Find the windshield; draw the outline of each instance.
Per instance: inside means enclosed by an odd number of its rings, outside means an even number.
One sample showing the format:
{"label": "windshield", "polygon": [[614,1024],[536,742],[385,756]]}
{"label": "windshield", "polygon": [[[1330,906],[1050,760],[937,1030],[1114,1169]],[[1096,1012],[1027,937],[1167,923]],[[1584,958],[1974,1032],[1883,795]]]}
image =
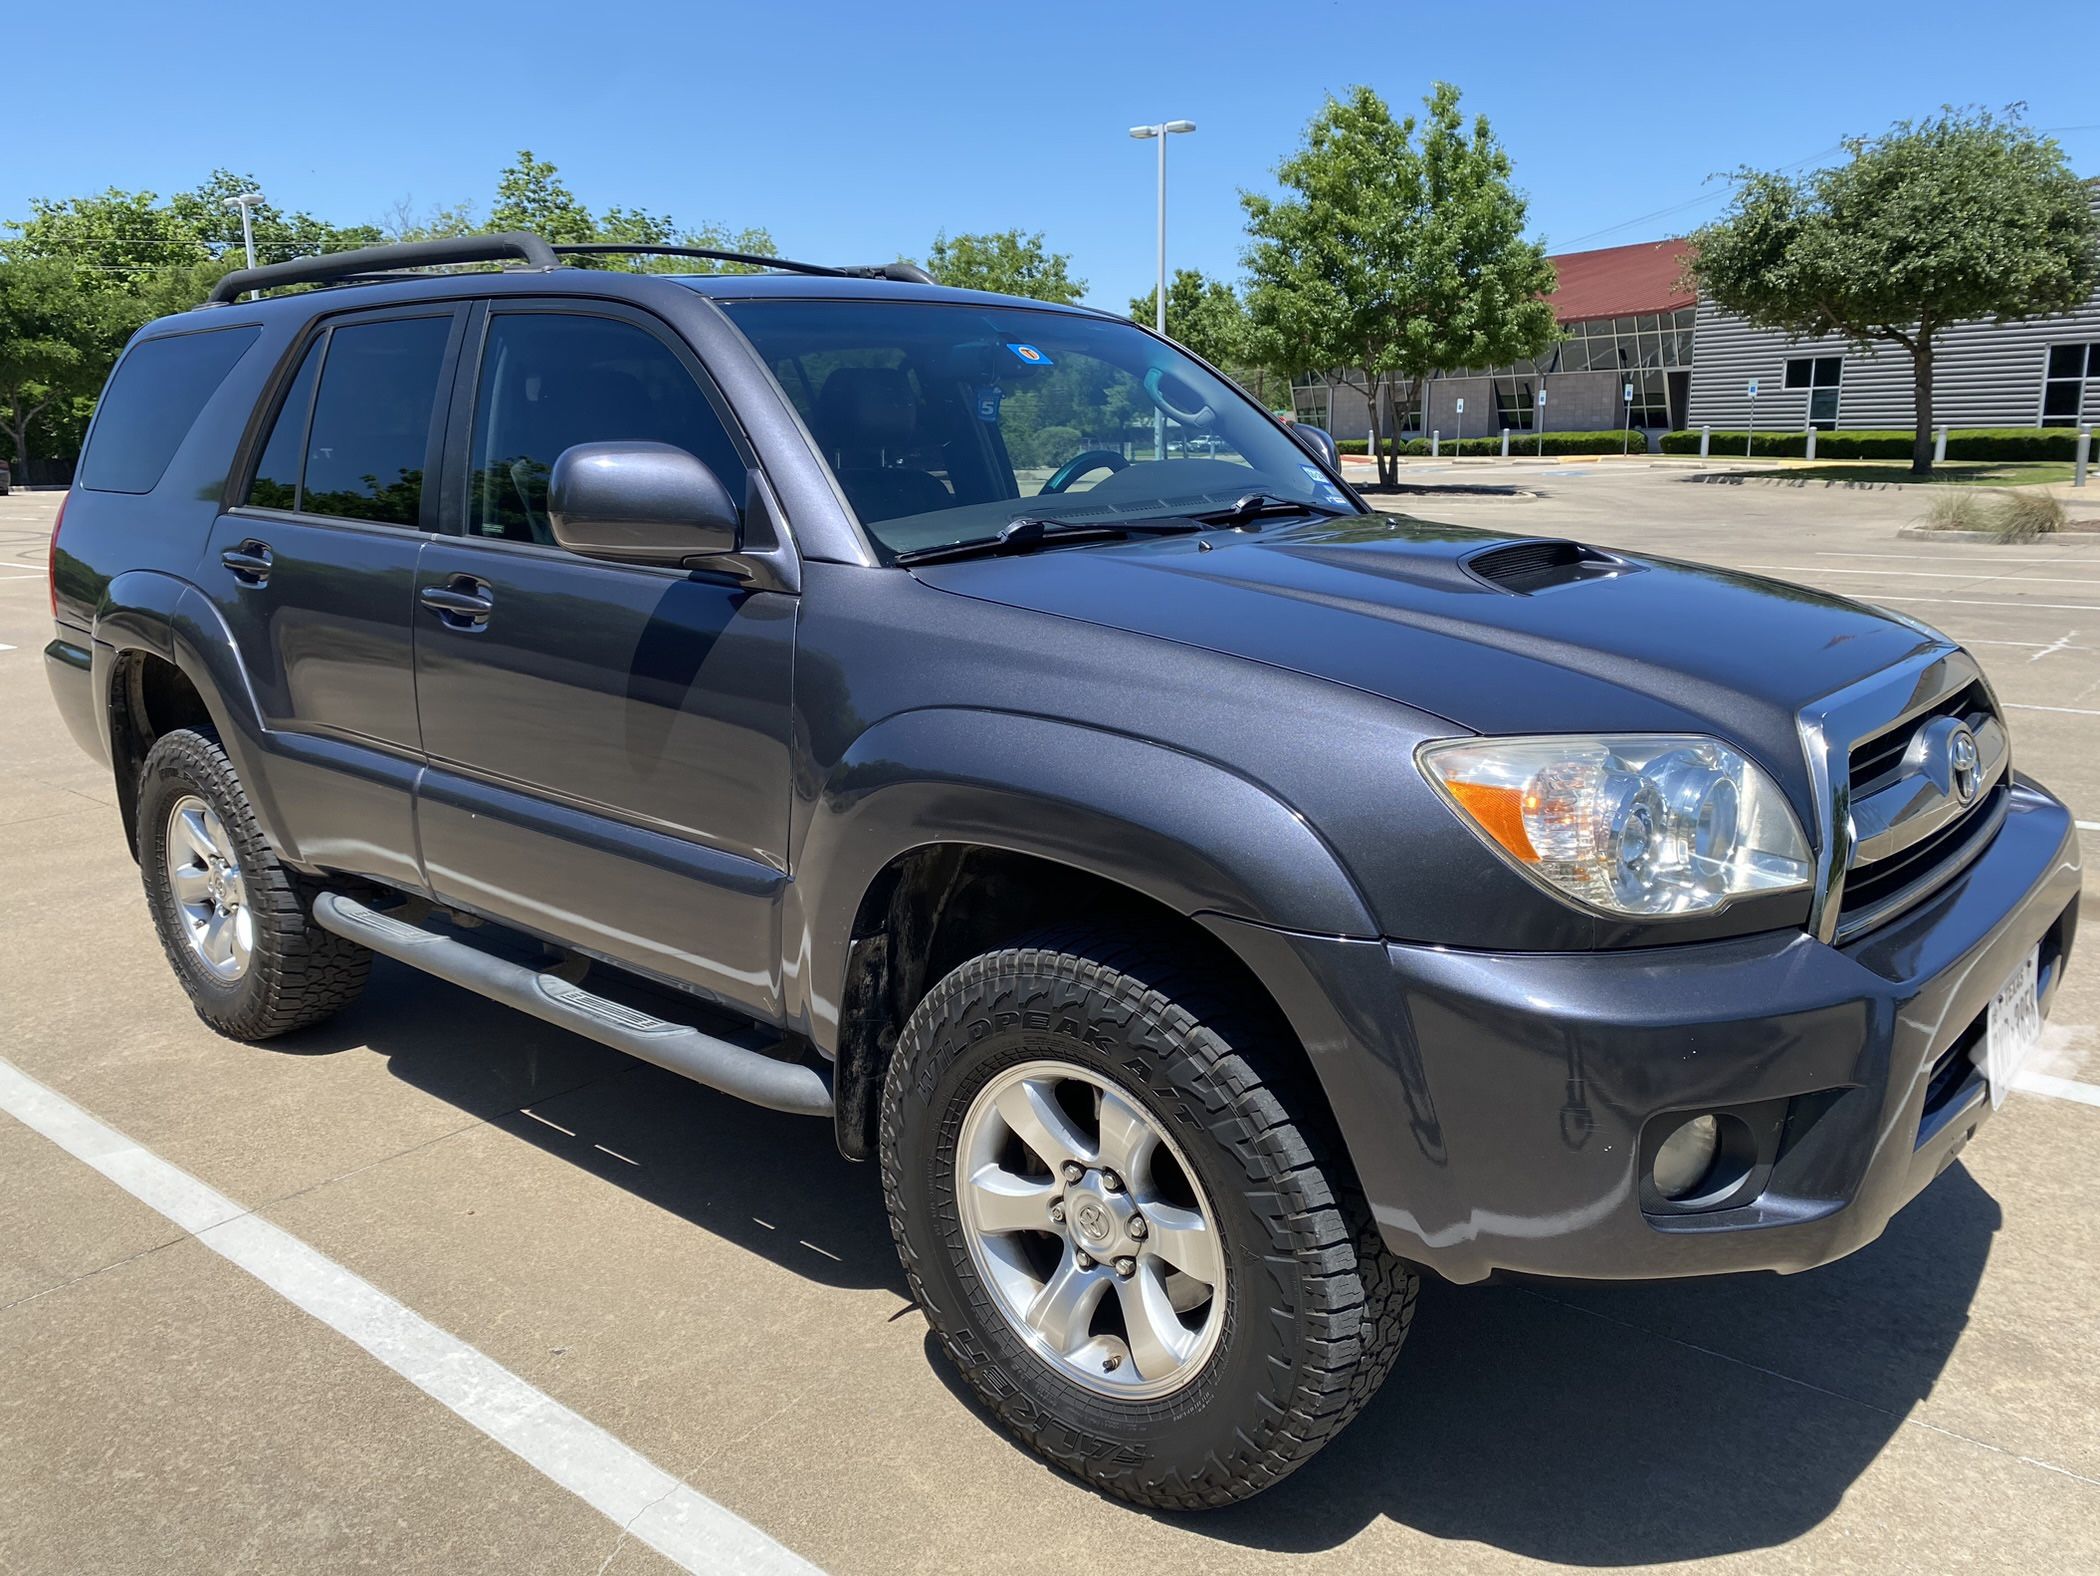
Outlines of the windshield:
{"label": "windshield", "polygon": [[1096,525],[1229,508],[1253,491],[1326,511],[1353,510],[1322,468],[1235,387],[1168,345],[1119,320],[1005,306],[870,300],[766,299],[722,303],[798,408],[861,522],[886,559],[986,537],[1024,516]]}

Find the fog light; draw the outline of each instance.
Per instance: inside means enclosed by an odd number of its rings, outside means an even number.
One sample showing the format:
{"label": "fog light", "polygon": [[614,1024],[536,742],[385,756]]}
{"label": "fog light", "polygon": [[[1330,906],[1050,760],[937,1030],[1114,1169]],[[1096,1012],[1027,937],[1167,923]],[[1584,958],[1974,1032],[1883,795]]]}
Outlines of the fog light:
{"label": "fog light", "polygon": [[1652,1171],[1656,1190],[1666,1199],[1677,1201],[1699,1193],[1711,1169],[1718,1147],[1719,1134],[1716,1116],[1708,1114],[1695,1117],[1679,1125],[1656,1150]]}

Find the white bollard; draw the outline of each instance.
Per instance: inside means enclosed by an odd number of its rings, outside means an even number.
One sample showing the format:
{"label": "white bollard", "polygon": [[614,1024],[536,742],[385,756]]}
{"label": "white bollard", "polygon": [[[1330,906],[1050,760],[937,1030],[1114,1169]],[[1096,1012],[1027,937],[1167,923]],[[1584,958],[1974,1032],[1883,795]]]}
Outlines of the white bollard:
{"label": "white bollard", "polygon": [[2086,484],[2089,457],[2093,434],[2092,428],[2088,425],[2080,427],[2076,441],[2073,486],[2083,488]]}
{"label": "white bollard", "polygon": [[1699,456],[1704,459],[1709,457],[1709,453],[1711,429],[1710,424],[1702,424],[1700,441]]}
{"label": "white bollard", "polygon": [[1817,429],[1811,427],[1806,430],[1805,458],[1811,462],[1816,458],[1817,440]]}
{"label": "white bollard", "polygon": [[1935,463],[1943,463],[1946,459],[1948,429],[1943,425],[1936,428],[1934,453],[1933,458]]}
{"label": "white bollard", "polygon": [[1510,429],[1505,426],[1501,430],[1501,457],[1505,459],[1509,457],[1510,451]]}
{"label": "white bollard", "polygon": [[1432,443],[1431,458],[1438,458],[1440,450],[1440,430],[1432,429]]}

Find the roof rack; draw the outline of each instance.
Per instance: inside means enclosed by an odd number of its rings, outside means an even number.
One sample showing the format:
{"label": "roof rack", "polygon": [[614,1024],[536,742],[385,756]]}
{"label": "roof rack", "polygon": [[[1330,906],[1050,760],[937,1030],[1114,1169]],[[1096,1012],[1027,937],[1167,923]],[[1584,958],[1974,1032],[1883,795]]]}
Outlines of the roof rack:
{"label": "roof rack", "polygon": [[770,256],[686,245],[646,243],[564,243],[552,248],[559,255],[654,255],[684,257],[731,263],[807,275],[880,279],[914,283],[937,283],[932,276],[917,265],[902,261],[870,265],[823,265]]}
{"label": "roof rack", "polygon": [[214,283],[205,305],[230,305],[243,294],[289,284],[372,282],[412,268],[495,261],[519,261],[533,268],[558,269],[564,256],[611,255],[655,255],[696,258],[801,274],[936,283],[931,275],[917,265],[901,261],[877,265],[833,266],[712,248],[652,243],[576,243],[555,245],[529,232],[504,232],[464,237],[390,244],[309,257],[230,272]]}
{"label": "roof rack", "polygon": [[561,266],[555,249],[543,237],[523,232],[507,232],[466,237],[390,244],[304,258],[230,272],[214,283],[205,305],[231,305],[241,294],[290,284],[332,282],[371,272],[450,264],[513,260],[538,268],[552,269]]}

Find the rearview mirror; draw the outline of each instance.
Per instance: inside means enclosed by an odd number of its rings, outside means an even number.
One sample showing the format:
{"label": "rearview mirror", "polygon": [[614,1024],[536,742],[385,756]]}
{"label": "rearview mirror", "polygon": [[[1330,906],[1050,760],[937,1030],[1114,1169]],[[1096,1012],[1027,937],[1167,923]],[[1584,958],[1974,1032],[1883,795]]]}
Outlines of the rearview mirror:
{"label": "rearview mirror", "polygon": [[1332,468],[1339,470],[1340,458],[1338,446],[1335,439],[1326,430],[1311,426],[1293,423],[1289,430],[1301,445]]}
{"label": "rearview mirror", "polygon": [[682,448],[655,442],[604,442],[575,445],[558,456],[550,476],[548,514],[555,542],[578,555],[622,562],[682,566],[695,559],[737,551],[740,542],[741,514],[727,489],[707,465]]}

